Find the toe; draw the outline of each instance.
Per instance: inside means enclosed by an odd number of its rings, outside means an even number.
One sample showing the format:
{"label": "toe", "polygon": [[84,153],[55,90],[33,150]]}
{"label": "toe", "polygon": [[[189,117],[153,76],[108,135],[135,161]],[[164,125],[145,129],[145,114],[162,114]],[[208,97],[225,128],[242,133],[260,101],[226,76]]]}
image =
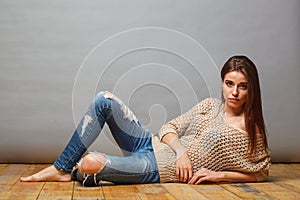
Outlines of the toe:
{"label": "toe", "polygon": [[29,182],[34,181],[32,176],[27,176],[29,177],[21,177],[20,180],[22,182]]}

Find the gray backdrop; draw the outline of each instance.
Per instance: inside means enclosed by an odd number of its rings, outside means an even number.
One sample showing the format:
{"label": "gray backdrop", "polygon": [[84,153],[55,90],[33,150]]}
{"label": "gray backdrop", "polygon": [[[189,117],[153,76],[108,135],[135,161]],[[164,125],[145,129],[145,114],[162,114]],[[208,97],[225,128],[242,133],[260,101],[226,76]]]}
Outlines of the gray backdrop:
{"label": "gray backdrop", "polygon": [[[0,0],[0,9],[0,163],[21,162],[51,162],[59,155],[94,95],[101,90],[110,90],[119,96],[148,128],[155,133],[163,123],[185,111],[202,99],[210,96],[220,97],[221,92],[220,88],[219,71],[225,61],[233,54],[246,54],[257,64],[260,75],[264,112],[273,161],[300,161],[299,130],[299,78],[300,66],[299,14],[300,0],[253,0],[245,1],[233,0],[219,1],[213,0],[198,1],[145,0],[117,1],[108,0],[98,1],[50,0],[45,1],[35,0]],[[117,155],[121,155],[107,128],[90,149]]]}

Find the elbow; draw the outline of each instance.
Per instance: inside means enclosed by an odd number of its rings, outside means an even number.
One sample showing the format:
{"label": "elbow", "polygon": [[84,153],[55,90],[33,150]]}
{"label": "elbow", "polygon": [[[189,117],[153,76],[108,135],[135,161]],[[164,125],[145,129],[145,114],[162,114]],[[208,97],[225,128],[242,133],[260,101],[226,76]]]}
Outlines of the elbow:
{"label": "elbow", "polygon": [[262,170],[264,171],[260,171],[255,173],[256,181],[257,182],[264,182],[268,181],[269,174],[269,170]]}

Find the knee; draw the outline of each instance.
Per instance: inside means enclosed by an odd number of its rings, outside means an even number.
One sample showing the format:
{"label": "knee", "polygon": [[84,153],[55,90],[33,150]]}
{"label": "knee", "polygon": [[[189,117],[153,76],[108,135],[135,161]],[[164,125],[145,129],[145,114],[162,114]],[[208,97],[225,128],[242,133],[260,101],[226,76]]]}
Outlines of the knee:
{"label": "knee", "polygon": [[96,96],[95,98],[97,99],[101,98],[110,99],[114,98],[114,94],[108,91],[100,91]]}
{"label": "knee", "polygon": [[107,100],[114,99],[115,95],[114,97],[114,94],[108,91],[102,91],[100,92],[95,96],[94,101],[95,104],[100,104],[100,103],[105,101]]}
{"label": "knee", "polygon": [[102,91],[100,92],[94,97],[93,101],[93,105],[97,107],[102,107],[102,105],[107,105],[105,106],[109,105],[109,101],[106,100],[108,100],[107,96],[109,96],[107,95],[112,93],[106,91]]}
{"label": "knee", "polygon": [[108,91],[104,91],[106,92],[103,92],[103,96],[107,99],[113,99],[115,97],[114,94]]}
{"label": "knee", "polygon": [[100,172],[104,167],[106,163],[106,158],[103,154],[95,153],[89,153],[89,154],[82,158],[81,162],[80,163],[80,169],[83,173],[90,174],[94,174]]}

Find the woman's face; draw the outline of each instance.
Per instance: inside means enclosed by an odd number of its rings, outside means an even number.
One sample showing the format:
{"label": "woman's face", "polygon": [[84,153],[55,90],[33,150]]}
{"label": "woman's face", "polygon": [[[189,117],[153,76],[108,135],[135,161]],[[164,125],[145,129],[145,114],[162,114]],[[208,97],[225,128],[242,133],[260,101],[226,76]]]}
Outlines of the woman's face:
{"label": "woman's face", "polygon": [[228,73],[227,73],[224,78],[223,85],[223,94],[225,101],[225,103],[228,108],[235,109],[242,109],[246,101],[247,97],[247,79],[243,73],[238,71],[233,71]]}

